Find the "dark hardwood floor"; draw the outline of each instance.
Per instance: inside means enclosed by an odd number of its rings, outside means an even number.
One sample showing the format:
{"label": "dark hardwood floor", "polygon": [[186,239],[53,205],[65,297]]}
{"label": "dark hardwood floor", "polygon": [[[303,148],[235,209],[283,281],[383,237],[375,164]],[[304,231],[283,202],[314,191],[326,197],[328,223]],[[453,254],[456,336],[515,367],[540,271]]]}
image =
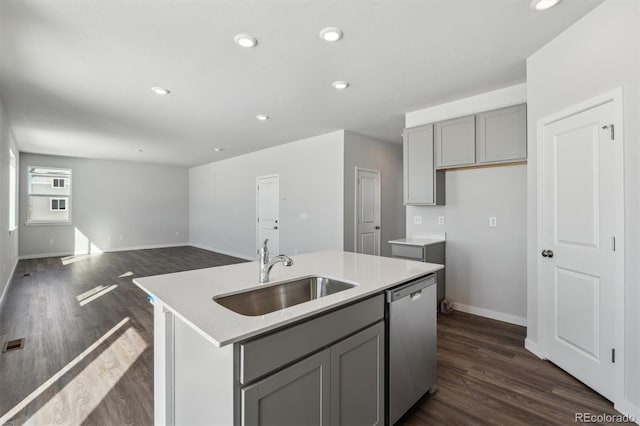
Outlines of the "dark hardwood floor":
{"label": "dark hardwood floor", "polygon": [[[0,307],[0,341],[26,337],[25,349],[0,354],[0,424],[43,424],[148,425],[153,424],[153,334],[152,308],[143,292],[132,283],[132,278],[242,262],[242,260],[190,247],[107,253],[97,256],[27,260],[20,261],[10,287]],[[530,425],[574,424],[575,412],[616,413],[610,403],[550,363],[538,359],[523,348],[525,331],[522,327],[456,312],[438,319],[438,393],[424,397],[399,423],[410,425]]]}
{"label": "dark hardwood floor", "polygon": [[0,354],[0,424],[42,424],[149,425],[153,423],[153,312],[144,292],[132,283],[132,278],[237,263],[243,260],[191,247],[172,248],[106,253],[100,255],[41,259],[20,261],[0,310],[0,342],[26,336],[25,349]]}

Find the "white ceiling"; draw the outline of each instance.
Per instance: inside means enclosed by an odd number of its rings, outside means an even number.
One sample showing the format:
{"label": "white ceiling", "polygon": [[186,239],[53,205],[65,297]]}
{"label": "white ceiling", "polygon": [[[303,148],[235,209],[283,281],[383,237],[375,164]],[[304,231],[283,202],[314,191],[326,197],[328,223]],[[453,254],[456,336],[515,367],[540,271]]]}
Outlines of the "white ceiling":
{"label": "white ceiling", "polygon": [[[525,81],[525,59],[598,4],[602,0],[565,0],[557,7],[543,13],[530,10],[530,0],[339,0],[182,0],[0,0],[0,93],[20,150],[29,152],[192,166],[339,129],[347,129],[398,143],[406,112]],[[345,32],[342,41],[328,44],[317,35],[325,26],[337,26]],[[258,48],[240,49],[232,39],[236,33],[249,33],[259,38]],[[339,93],[330,84],[336,80],[349,80],[351,88]],[[151,86],[171,88],[170,96],[160,97],[150,91]],[[264,123],[254,118],[259,112],[272,117]],[[223,147],[225,152],[215,153],[213,147]]]}

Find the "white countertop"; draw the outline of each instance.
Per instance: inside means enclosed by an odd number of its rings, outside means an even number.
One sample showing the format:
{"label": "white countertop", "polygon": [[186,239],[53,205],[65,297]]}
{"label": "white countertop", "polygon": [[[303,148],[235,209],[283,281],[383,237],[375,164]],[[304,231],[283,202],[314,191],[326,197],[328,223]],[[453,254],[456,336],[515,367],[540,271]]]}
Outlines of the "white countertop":
{"label": "white countertop", "polygon": [[399,239],[387,241],[391,244],[405,245],[418,246],[426,246],[439,243],[446,242],[445,238],[439,238],[417,237],[408,237],[410,238]]}
{"label": "white countertop", "polygon": [[[294,266],[286,267],[279,264],[272,269],[269,284],[258,284],[258,263],[252,262],[134,279],[133,282],[214,344],[219,347],[243,340],[321,312],[384,290],[444,268],[443,265],[336,251],[327,251],[293,256]],[[227,309],[212,300],[213,297],[270,285],[295,278],[319,275],[356,284],[353,288],[261,316],[244,316]]]}

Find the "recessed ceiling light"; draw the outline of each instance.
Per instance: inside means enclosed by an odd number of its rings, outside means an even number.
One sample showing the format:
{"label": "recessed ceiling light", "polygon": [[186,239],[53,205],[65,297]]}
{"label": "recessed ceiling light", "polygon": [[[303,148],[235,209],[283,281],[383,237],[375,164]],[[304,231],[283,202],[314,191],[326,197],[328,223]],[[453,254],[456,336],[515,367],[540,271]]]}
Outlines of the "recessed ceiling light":
{"label": "recessed ceiling light", "polygon": [[163,96],[171,93],[170,90],[162,87],[154,86],[156,87],[152,87],[151,89],[155,94]]}
{"label": "recessed ceiling light", "polygon": [[343,37],[343,32],[339,29],[335,27],[329,27],[322,29],[320,32],[320,37],[324,40],[329,42],[333,42],[338,41]]}
{"label": "recessed ceiling light", "polygon": [[251,48],[256,46],[258,42],[257,40],[254,36],[247,34],[237,34],[234,38],[234,40],[239,46],[247,48]]}
{"label": "recessed ceiling light", "polygon": [[256,119],[260,120],[261,121],[265,121],[269,119],[270,117],[266,115],[262,114],[258,114],[257,116],[256,114]]}
{"label": "recessed ceiling light", "polygon": [[225,150],[223,148],[219,148],[217,147],[213,149],[215,152],[221,152]]}
{"label": "recessed ceiling light", "polygon": [[335,89],[342,90],[343,90],[349,87],[350,84],[348,82],[344,81],[336,81],[332,83],[332,85]]}
{"label": "recessed ceiling light", "polygon": [[560,1],[561,0],[533,0],[530,5],[531,8],[538,11],[541,11],[549,9],[557,5]]}

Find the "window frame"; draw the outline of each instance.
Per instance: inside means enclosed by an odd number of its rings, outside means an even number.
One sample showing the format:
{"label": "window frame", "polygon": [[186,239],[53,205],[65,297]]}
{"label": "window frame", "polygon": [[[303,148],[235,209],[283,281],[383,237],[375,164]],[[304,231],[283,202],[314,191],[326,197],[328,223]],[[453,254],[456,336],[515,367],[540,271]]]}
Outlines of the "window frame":
{"label": "window frame", "polygon": [[[52,188],[62,189],[66,188],[65,182],[65,178],[53,178],[52,181]],[[56,186],[56,181],[59,184],[57,185]]]}
{"label": "window frame", "polygon": [[[30,166],[25,167],[27,168],[27,204],[26,209],[27,211],[24,226],[67,226],[72,225],[72,210],[73,186],[72,182],[73,178],[73,172],[71,168],[48,166]],[[32,194],[32,188],[31,181],[32,175],[42,175],[31,171],[36,169],[64,170],[69,172],[68,176],[59,179],[69,179],[69,185],[65,181],[65,186],[61,188],[53,186],[52,180],[51,189],[69,189],[69,194]],[[40,197],[49,198],[49,211],[58,212],[67,212],[68,216],[68,220],[43,220],[33,221],[28,219],[30,210],[29,205],[31,197]],[[51,199],[65,199],[65,210],[51,210],[52,204]]]}
{"label": "window frame", "polygon": [[9,223],[8,231],[12,232],[18,228],[18,216],[17,212],[18,206],[18,171],[17,156],[12,147],[9,147]]}

